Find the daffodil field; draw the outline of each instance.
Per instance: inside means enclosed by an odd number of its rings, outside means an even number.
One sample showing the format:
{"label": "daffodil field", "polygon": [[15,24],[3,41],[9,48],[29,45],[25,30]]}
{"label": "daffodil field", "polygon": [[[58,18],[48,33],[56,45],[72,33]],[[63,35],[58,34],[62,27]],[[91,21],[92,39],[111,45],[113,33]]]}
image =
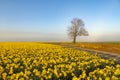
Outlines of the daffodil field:
{"label": "daffodil field", "polygon": [[61,46],[50,44],[44,43],[26,42],[1,42],[0,45],[0,80],[120,80],[120,64],[117,64],[115,59],[104,59],[99,56],[96,54],[91,54],[87,52],[78,50],[71,49],[69,48],[65,48]]}

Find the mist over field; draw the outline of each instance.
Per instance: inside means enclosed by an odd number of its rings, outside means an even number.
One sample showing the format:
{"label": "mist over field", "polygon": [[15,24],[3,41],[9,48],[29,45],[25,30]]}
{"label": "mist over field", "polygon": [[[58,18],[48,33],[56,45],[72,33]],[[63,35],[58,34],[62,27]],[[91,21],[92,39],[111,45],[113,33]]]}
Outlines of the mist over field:
{"label": "mist over field", "polygon": [[[1,32],[0,37],[0,41],[37,41],[48,42],[52,42],[56,41],[54,42],[65,41],[71,41],[67,35],[67,34],[60,33],[62,34],[58,33],[47,33],[33,32]],[[82,36],[77,38],[78,42],[80,41],[81,42],[90,42],[88,41],[93,42],[94,42],[101,41],[99,42],[104,41],[120,41],[120,36],[119,38],[120,35],[118,34],[110,34],[98,35],[90,34],[90,36]]]}

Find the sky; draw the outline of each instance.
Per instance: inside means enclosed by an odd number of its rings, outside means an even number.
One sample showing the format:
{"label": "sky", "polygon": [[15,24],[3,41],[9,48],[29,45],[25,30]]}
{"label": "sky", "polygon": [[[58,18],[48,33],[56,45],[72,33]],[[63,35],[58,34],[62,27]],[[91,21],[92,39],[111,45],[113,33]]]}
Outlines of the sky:
{"label": "sky", "polygon": [[0,41],[71,41],[67,34],[67,28],[72,24],[70,23],[73,18],[79,18],[83,20],[85,24],[85,29],[89,32],[89,36],[79,36],[77,37],[77,41],[81,41],[85,42],[92,41],[120,41],[120,0],[0,0]]}

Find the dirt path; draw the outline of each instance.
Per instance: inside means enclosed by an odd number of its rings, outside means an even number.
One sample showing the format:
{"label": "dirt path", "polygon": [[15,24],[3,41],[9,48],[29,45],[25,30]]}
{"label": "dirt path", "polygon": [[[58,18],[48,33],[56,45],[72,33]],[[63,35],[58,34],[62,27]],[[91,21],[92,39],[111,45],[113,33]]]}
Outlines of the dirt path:
{"label": "dirt path", "polygon": [[56,45],[60,45],[66,48],[72,48],[73,49],[86,51],[92,54],[95,54],[96,53],[102,57],[102,58],[107,59],[112,59],[110,58],[115,59],[116,59],[116,62],[120,64],[120,55],[116,53],[107,52],[96,50],[83,48],[72,46],[70,46],[58,44]]}

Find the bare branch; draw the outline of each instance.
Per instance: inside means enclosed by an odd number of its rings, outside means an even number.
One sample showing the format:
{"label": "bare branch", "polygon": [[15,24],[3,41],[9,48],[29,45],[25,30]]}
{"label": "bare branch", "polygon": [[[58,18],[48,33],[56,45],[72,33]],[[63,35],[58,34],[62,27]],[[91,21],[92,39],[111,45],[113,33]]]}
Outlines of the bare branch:
{"label": "bare branch", "polygon": [[73,18],[72,22],[71,20],[71,25],[72,26],[68,27],[68,35],[69,35],[71,39],[73,39],[74,44],[76,41],[76,37],[79,36],[88,36],[88,32],[84,29],[84,23],[81,19],[77,18]]}

